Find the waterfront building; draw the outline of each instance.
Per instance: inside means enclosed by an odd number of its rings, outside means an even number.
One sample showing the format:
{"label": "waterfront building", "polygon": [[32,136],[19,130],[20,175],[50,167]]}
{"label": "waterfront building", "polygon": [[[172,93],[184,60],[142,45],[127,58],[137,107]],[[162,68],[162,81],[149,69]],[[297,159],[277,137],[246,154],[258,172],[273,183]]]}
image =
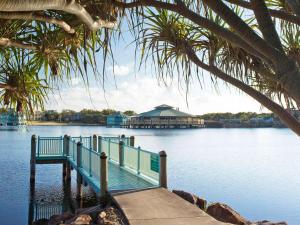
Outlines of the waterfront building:
{"label": "waterfront building", "polygon": [[9,111],[0,113],[0,130],[2,129],[6,130],[9,129],[13,130],[17,129],[21,126],[27,125],[26,124],[26,118],[24,114],[16,112],[13,110],[7,110]]}
{"label": "waterfront building", "polygon": [[61,120],[67,122],[73,122],[73,121],[77,122],[81,120],[82,118],[81,113],[79,112],[66,112],[65,110],[65,112],[61,114]]}
{"label": "waterfront building", "polygon": [[107,116],[107,127],[123,127],[128,121],[130,117],[120,112],[117,112],[113,114]]}
{"label": "waterfront building", "polygon": [[132,128],[195,128],[204,127],[204,120],[197,117],[193,115],[183,112],[178,109],[174,109],[174,107],[164,104],[156,107],[152,110],[133,116],[130,119],[126,124],[125,127]]}

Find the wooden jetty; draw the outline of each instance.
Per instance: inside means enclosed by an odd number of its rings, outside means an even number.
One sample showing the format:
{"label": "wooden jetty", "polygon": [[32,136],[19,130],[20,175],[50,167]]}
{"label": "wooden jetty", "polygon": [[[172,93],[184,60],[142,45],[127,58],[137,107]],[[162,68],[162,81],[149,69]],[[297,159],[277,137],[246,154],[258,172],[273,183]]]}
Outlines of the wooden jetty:
{"label": "wooden jetty", "polygon": [[[166,187],[167,183],[166,170],[166,156],[165,152],[156,153],[145,150],[139,147],[134,147],[134,136],[126,137],[124,135],[116,137],[104,137],[95,135],[87,137],[73,137],[66,135],[62,137],[41,137],[33,135],[31,139],[30,179],[30,190],[32,199],[34,200],[36,167],[37,164],[62,164],[62,172],[63,180],[67,186],[71,186],[71,169],[75,169],[77,173],[76,184],[76,198],[80,200],[83,196],[83,185],[89,185],[99,198],[104,198],[112,192],[116,193],[121,191],[132,190],[138,190],[159,187]],[[37,219],[39,215],[45,215],[41,212],[36,212],[36,208],[31,200],[29,219]],[[43,208],[49,212],[57,211],[60,208],[56,206],[54,210],[47,207]]]}
{"label": "wooden jetty", "polygon": [[[192,225],[196,224],[203,225],[220,225],[224,224],[214,219],[200,209],[167,190],[167,156],[165,152],[154,153],[134,146],[134,137],[126,137],[123,135],[119,137],[103,137],[95,135],[88,137],[71,137],[66,135],[63,137],[37,137],[33,135],[31,141],[30,177],[31,185],[31,194],[34,195],[35,182],[36,164],[63,164],[63,180],[70,190],[71,168],[77,171],[76,187],[77,191],[76,195],[77,199],[81,199],[83,194],[82,185],[87,184],[97,193],[100,198],[106,198],[109,194],[122,211],[131,225]],[[29,225],[34,220],[52,216],[52,214],[62,213],[64,205],[44,205],[39,206],[30,200],[29,215]]]}

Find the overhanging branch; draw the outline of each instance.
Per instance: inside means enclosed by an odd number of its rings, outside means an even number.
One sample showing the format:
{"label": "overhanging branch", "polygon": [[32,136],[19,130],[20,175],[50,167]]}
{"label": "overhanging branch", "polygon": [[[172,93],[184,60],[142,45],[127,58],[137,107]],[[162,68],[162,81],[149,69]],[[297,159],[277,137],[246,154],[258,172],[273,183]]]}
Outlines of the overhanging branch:
{"label": "overhanging branch", "polygon": [[31,50],[37,50],[38,48],[36,46],[32,45],[25,44],[20,42],[14,41],[7,38],[0,38],[0,46],[5,47],[12,47],[24,49]]}
{"label": "overhanging branch", "polygon": [[[269,9],[269,12],[272,17],[287,21],[288,22],[296,24],[300,26],[300,17],[293,15],[287,12],[281,10]],[[248,2],[243,0],[225,0],[228,2],[235,5],[248,9],[252,10],[253,9],[252,5]]]}
{"label": "overhanging branch", "polygon": [[252,87],[237,79],[225,73],[213,65],[208,65],[202,62],[198,57],[192,48],[187,46],[187,55],[196,65],[209,72],[217,77],[239,89],[250,96],[256,100],[271,111],[275,113],[282,121],[284,123],[297,134],[300,135],[300,122],[281,106],[269,98]]}
{"label": "overhanging branch", "polygon": [[75,33],[75,30],[68,24],[65,21],[54,18],[48,16],[42,15],[37,15],[32,12],[0,12],[0,18],[5,19],[14,19],[29,20],[33,20],[45,22],[52,24],[54,24],[60,27],[68,33]]}

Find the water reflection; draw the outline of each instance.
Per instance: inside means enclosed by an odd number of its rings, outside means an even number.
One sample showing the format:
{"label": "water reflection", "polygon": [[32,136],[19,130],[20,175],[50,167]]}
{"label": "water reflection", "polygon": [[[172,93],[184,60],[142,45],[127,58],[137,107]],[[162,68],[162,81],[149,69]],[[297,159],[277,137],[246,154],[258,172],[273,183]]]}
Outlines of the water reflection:
{"label": "water reflection", "polygon": [[[98,199],[96,195],[91,188],[83,185],[83,198],[79,199],[76,199],[75,183],[74,174],[71,175],[73,179],[65,180],[62,174],[60,184],[57,182],[53,183],[51,182],[52,185],[45,187],[44,188],[43,179],[38,179],[42,177],[37,176],[35,182],[30,182],[29,202],[28,213],[28,225],[32,225],[34,221],[45,219],[50,219],[51,216],[55,215],[59,215],[67,212],[71,213],[75,213],[76,209],[81,208],[92,206],[98,204]],[[44,167],[40,164],[39,168]],[[46,167],[48,165],[44,165]],[[58,166],[61,167],[61,165]]]}

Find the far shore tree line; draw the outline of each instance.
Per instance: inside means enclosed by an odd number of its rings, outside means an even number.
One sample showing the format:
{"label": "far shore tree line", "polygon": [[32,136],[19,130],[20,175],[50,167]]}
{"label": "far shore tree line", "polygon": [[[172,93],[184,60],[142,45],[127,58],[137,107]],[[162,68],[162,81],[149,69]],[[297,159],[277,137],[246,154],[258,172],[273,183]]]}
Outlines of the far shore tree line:
{"label": "far shore tree line", "polygon": [[[60,112],[59,112],[55,110],[48,110],[37,112],[35,112],[34,116],[30,116],[29,120],[42,121],[68,122],[74,122],[92,124],[96,124],[105,125],[106,123],[106,117],[115,113],[119,112],[119,111],[112,109],[95,110],[93,109],[82,109],[81,111],[77,111],[66,109],[65,109]],[[122,113],[128,116],[132,116],[136,114],[133,110],[127,110],[123,112]]]}
{"label": "far shore tree line", "polygon": [[[266,113],[244,112],[234,113],[227,112],[223,113],[208,113],[201,115],[196,115],[196,117],[203,119],[206,123],[208,127],[275,127],[282,127],[283,125],[278,117],[273,113]],[[118,111],[114,109],[105,109],[101,110],[87,109],[83,109],[79,111],[72,110],[68,109],[65,109],[60,112],[53,110],[38,111],[32,116],[27,119],[34,121],[68,122],[105,125],[107,116],[117,113]],[[128,110],[120,112],[127,116],[133,116],[138,114],[132,110]],[[294,110],[294,116],[298,117],[299,112]],[[7,111],[0,107],[0,113]]]}

